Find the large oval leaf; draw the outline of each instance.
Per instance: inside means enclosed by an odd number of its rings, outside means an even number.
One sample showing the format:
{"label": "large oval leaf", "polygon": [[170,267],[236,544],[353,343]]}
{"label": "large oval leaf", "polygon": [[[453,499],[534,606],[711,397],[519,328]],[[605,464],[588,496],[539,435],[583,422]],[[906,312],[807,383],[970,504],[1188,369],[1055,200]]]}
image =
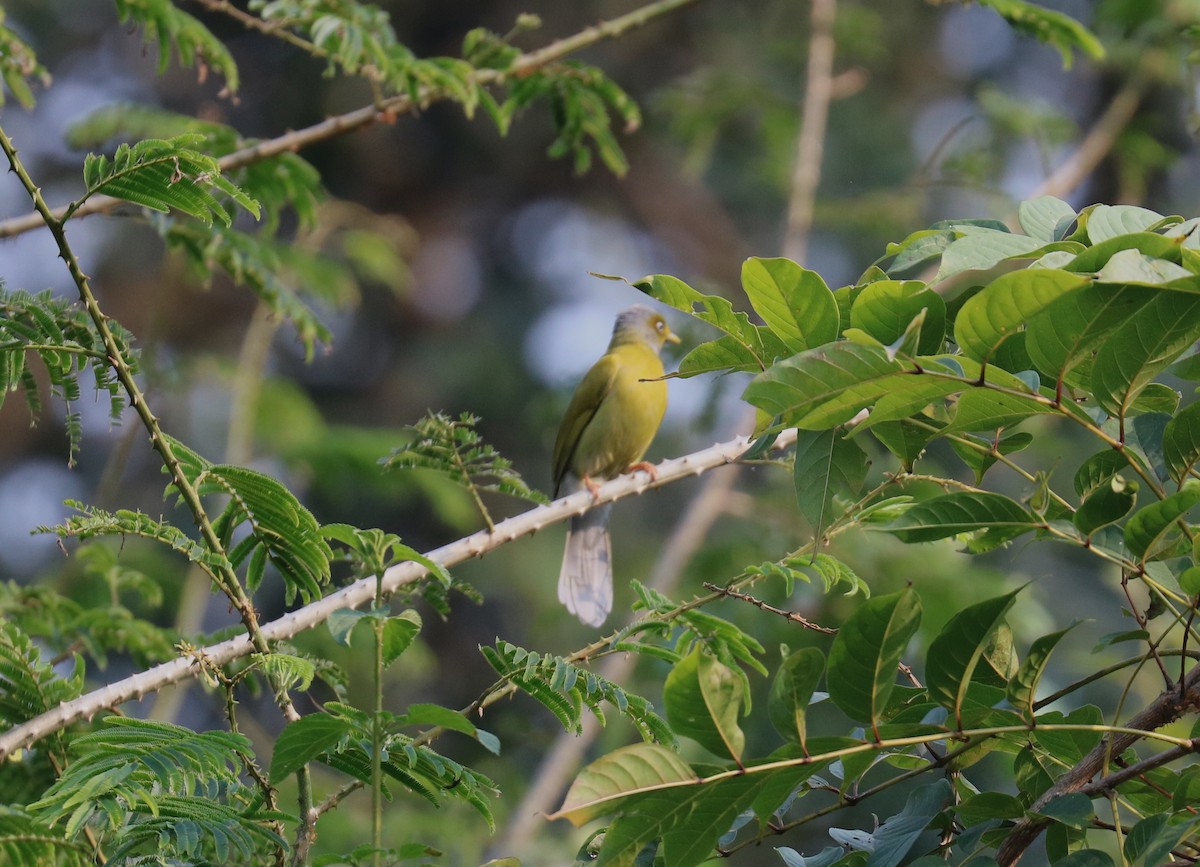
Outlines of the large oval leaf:
{"label": "large oval leaf", "polygon": [[954,492],[926,500],[915,505],[890,524],[882,528],[909,543],[931,541],[976,531],[984,531],[979,540],[992,547],[1041,526],[1042,522],[1021,505],[1005,496],[989,492]]}
{"label": "large oval leaf", "polygon": [[919,597],[908,588],[896,593],[872,599],[863,605],[839,630],[830,650],[828,684],[831,700],[852,719],[876,726],[895,684],[898,664],[908,642],[919,626],[921,611]]}
{"label": "large oval leaf", "polygon": [[879,280],[864,287],[855,300],[851,310],[851,325],[863,330],[887,346],[901,337],[914,318],[924,310],[925,318],[921,328],[917,352],[927,355],[941,350],[945,332],[946,318],[946,306],[941,296],[931,290],[921,281]]}
{"label": "large oval leaf", "polygon": [[1020,590],[981,602],[964,609],[951,618],[931,644],[927,655],[926,676],[930,696],[952,712],[956,720],[960,718],[963,704],[976,666],[987,647],[989,637],[1000,625]]}
{"label": "large oval leaf", "polygon": [[1133,555],[1140,560],[1153,559],[1171,545],[1166,544],[1171,537],[1172,530],[1176,528],[1176,522],[1200,501],[1200,482],[1189,482],[1179,491],[1136,512],[1125,525],[1124,538],[1126,546]]}
{"label": "large oval leaf", "polygon": [[825,658],[819,649],[808,647],[793,652],[783,662],[772,683],[768,698],[768,715],[777,732],[787,740],[803,744],[806,738],[806,715],[808,706],[814,691],[825,669]]}
{"label": "large oval leaf", "polygon": [[1200,403],[1195,403],[1180,411],[1167,422],[1163,436],[1163,457],[1170,476],[1176,483],[1180,483],[1191,474],[1200,458]]}
{"label": "large oval leaf", "polygon": [[742,679],[725,665],[697,647],[689,655],[674,666],[668,675],[664,687],[664,704],[668,722],[676,733],[693,739],[714,754],[739,759],[744,747],[745,736],[738,724],[738,716],[742,703],[744,688]]}
{"label": "large oval leaf", "polygon": [[1093,391],[1100,406],[1112,415],[1124,416],[1140,390],[1200,338],[1200,294],[1164,291],[1136,313],[1101,345],[1092,372]]}
{"label": "large oval leaf", "polygon": [[1010,680],[1007,690],[1007,697],[1017,711],[1028,720],[1032,721],[1037,687],[1049,661],[1050,654],[1061,639],[1079,623],[1077,622],[1066,628],[1037,638],[1031,646],[1016,675]]}
{"label": "large oval leaf", "polygon": [[569,789],[562,806],[550,819],[565,818],[578,827],[595,818],[612,813],[619,808],[624,797],[636,795],[652,787],[675,783],[695,782],[698,778],[690,766],[673,751],[655,744],[641,743],[620,748],[598,759],[583,769]]}
{"label": "large oval leaf", "polygon": [[741,275],[743,287],[752,306],[771,330],[794,352],[818,346],[836,339],[839,329],[839,314],[833,294],[819,274],[785,258],[749,258],[743,263]]}
{"label": "large oval leaf", "polygon": [[964,303],[956,318],[954,332],[956,341],[967,355],[980,360],[987,360],[1004,340],[1021,330],[1029,320],[1066,294],[1082,289],[1091,282],[1086,276],[1055,269],[1038,268],[1018,271],[1003,275]]}

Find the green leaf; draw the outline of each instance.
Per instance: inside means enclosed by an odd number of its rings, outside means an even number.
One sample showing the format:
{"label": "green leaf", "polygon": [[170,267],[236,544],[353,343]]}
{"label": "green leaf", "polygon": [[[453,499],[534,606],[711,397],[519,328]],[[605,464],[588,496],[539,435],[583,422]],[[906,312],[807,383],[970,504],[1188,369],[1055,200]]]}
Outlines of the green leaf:
{"label": "green leaf", "polygon": [[786,657],[773,679],[768,698],[768,715],[777,732],[786,739],[803,745],[806,739],[806,717],[808,705],[825,669],[825,658],[819,649],[810,647],[797,650]]}
{"label": "green leaf", "polygon": [[1200,337],[1200,295],[1180,292],[1162,292],[1131,317],[1100,346],[1092,371],[1092,386],[1098,403],[1107,413],[1123,417],[1142,388],[1168,366]]}
{"label": "green leaf", "polygon": [[885,345],[890,345],[902,336],[911,322],[924,310],[926,316],[921,326],[917,352],[926,356],[940,351],[945,337],[946,319],[946,305],[942,298],[920,281],[879,280],[865,286],[855,300],[851,309],[851,325],[861,329]]}
{"label": "green leaf", "polygon": [[1087,220],[1087,231],[1090,242],[1096,244],[1123,235],[1149,231],[1163,220],[1163,216],[1151,210],[1137,206],[1098,204],[1089,209]]}
{"label": "green leaf", "polygon": [[1039,682],[1046,669],[1052,651],[1063,637],[1078,625],[1078,621],[1070,626],[1056,632],[1041,636],[1034,641],[1015,675],[1010,681],[1007,688],[1007,697],[1016,710],[1028,720],[1033,720],[1033,707]]}
{"label": "green leaf", "polygon": [[1101,60],[1105,55],[1104,47],[1098,38],[1079,22],[1061,12],[1020,0],[977,0],[981,5],[992,9],[1002,16],[1014,29],[1026,33],[1058,50],[1065,68],[1071,68],[1072,52],[1078,50],[1093,60]]}
{"label": "green leaf", "polygon": [[402,717],[397,718],[397,724],[404,725],[436,726],[468,735],[476,740],[494,755],[499,755],[500,743],[496,736],[475,726],[466,716],[459,711],[429,703],[417,703],[409,706]]}
{"label": "green leaf", "polygon": [[141,25],[144,29],[144,41],[158,48],[158,74],[162,74],[167,70],[173,45],[182,64],[214,69],[224,77],[229,90],[236,91],[239,86],[238,69],[225,44],[194,17],[176,6],[171,0],[115,0],[120,22]]}
{"label": "green leaf", "polygon": [[578,827],[598,817],[609,814],[620,808],[623,797],[647,788],[675,783],[690,783],[697,779],[696,772],[674,752],[658,745],[642,743],[618,748],[585,767],[571,785],[559,810],[546,818],[552,819],[565,818]]}
{"label": "green leaf", "polygon": [[1036,812],[1039,815],[1070,827],[1083,830],[1089,828],[1095,816],[1095,812],[1092,806],[1091,799],[1080,793],[1076,792],[1058,796]]}
{"label": "green leaf", "polygon": [[981,492],[955,492],[935,497],[916,504],[889,525],[882,528],[908,543],[932,541],[962,534],[980,532],[974,543],[986,547],[994,547],[1041,526],[1042,522],[1018,503],[1000,494]]}
{"label": "green leaf", "polygon": [[895,421],[883,421],[870,425],[867,430],[894,455],[898,458],[906,471],[911,471],[915,462],[923,453],[928,444],[940,435],[940,424],[926,418],[920,418],[916,420],[902,419]]}
{"label": "green leaf", "polygon": [[771,330],[794,352],[831,342],[837,337],[839,326],[837,306],[832,293],[819,275],[786,258],[761,259],[751,257],[743,263],[741,275],[743,288],[752,306]]}
{"label": "green leaf", "polygon": [[1168,814],[1161,813],[1143,818],[1129,832],[1124,844],[1124,855],[1133,867],[1152,867],[1166,863],[1170,859],[1172,850],[1195,829],[1200,820],[1194,819],[1181,822],[1171,822]]}
{"label": "green leaf", "polygon": [[[28,111],[33,108],[35,101],[30,83],[35,81],[45,87],[49,86],[51,78],[48,72],[38,61],[35,53],[29,44],[8,27],[3,25],[5,18],[4,12],[0,9],[0,80],[21,106]],[[0,106],[5,105],[4,88],[0,88]]]}
{"label": "green leaf", "polygon": [[944,778],[933,783],[917,788],[909,794],[904,807],[899,813],[887,819],[874,833],[872,853],[868,861],[869,867],[896,867],[904,858],[933,819],[940,814],[951,794],[950,783]]}
{"label": "green leaf", "polygon": [[830,649],[827,681],[831,700],[854,720],[877,725],[894,687],[900,658],[919,625],[921,610],[920,600],[910,588],[896,593],[874,598],[863,604],[839,630]]}
{"label": "green leaf", "polygon": [[1005,340],[1022,330],[1028,321],[1064,296],[1082,289],[1091,283],[1086,277],[1060,270],[1039,268],[1016,271],[999,277],[964,303],[955,320],[954,332],[955,340],[967,355],[981,361],[987,361]]}
{"label": "green leaf", "polygon": [[1200,403],[1194,403],[1181,410],[1168,421],[1165,428],[1162,443],[1164,460],[1171,479],[1179,485],[1191,474],[1200,458]]}
{"label": "green leaf", "polygon": [[882,348],[841,341],[797,354],[774,364],[750,383],[743,398],[770,416],[782,416],[786,423],[805,429],[825,429],[847,421],[859,411],[887,393],[897,374],[914,372],[912,365],[890,359]]}
{"label": "green leaf", "polygon": [[999,230],[978,228],[952,242],[943,253],[940,268],[933,282],[938,283],[967,271],[986,271],[1011,258],[1031,257],[1046,245],[1040,240]]}
{"label": "green leaf", "polygon": [[395,616],[388,617],[385,622],[383,634],[383,663],[385,667],[389,666],[405,652],[411,645],[422,628],[422,620],[419,614],[414,610],[408,609]]}
{"label": "green leaf", "polygon": [[1186,281],[1189,285],[1193,280],[1194,274],[1178,264],[1159,258],[1148,256],[1136,250],[1123,250],[1114,254],[1097,273],[1095,278],[1098,283],[1119,284],[1129,284],[1147,286],[1159,286],[1177,281]]}
{"label": "green leaf", "polygon": [[1107,485],[1114,476],[1131,468],[1128,459],[1132,454],[1129,450],[1106,449],[1087,458],[1077,471],[1074,478],[1074,489],[1079,498],[1085,498],[1102,485]]}
{"label": "green leaf", "polygon": [[1127,481],[1119,475],[1114,475],[1104,484],[1097,486],[1080,505],[1072,517],[1074,525],[1085,537],[1089,537],[1099,528],[1117,522],[1126,516],[1133,509],[1139,485],[1133,481]]}
{"label": "green leaf", "polygon": [[738,717],[743,701],[744,682],[729,668],[697,646],[691,653],[672,668],[664,684],[664,704],[667,721],[675,732],[693,739],[716,755],[728,755],[736,761],[740,759],[745,742],[745,736],[738,724]]}
{"label": "green leaf", "polygon": [[1113,256],[1124,250],[1136,250],[1148,256],[1178,263],[1182,257],[1182,245],[1180,240],[1151,232],[1138,232],[1113,237],[1095,244],[1081,252],[1069,263],[1064,266],[1066,270],[1078,273],[1097,274]]}
{"label": "green leaf", "polygon": [[1000,626],[1020,590],[1015,591],[969,606],[953,616],[931,643],[927,657],[926,679],[930,697],[951,711],[956,721],[960,721],[964,702],[976,667],[987,648],[989,638]]}
{"label": "green leaf", "polygon": [[1002,792],[994,791],[985,791],[971,796],[958,805],[955,811],[966,828],[971,826],[995,820],[1013,820],[1023,817],[1024,807],[1016,797]]}
{"label": "green leaf", "polygon": [[1189,481],[1177,492],[1138,510],[1127,522],[1124,529],[1124,541],[1131,553],[1140,561],[1155,559],[1171,546],[1170,539],[1173,530],[1177,530],[1176,521],[1185,516],[1190,509],[1200,502],[1200,482]]}
{"label": "green leaf", "polygon": [[834,430],[821,431],[801,431],[797,438],[793,475],[798,505],[802,514],[813,527],[826,527],[834,516],[832,512],[833,498],[838,495],[855,495],[861,490],[870,462],[860,446]]}
{"label": "green leaf", "polygon": [[986,441],[977,437],[966,435],[950,439],[950,445],[959,456],[974,472],[976,485],[980,485],[986,472],[995,464],[999,457],[1021,451],[1033,442],[1033,435],[1027,432],[1016,432],[992,441]]}
{"label": "green leaf", "polygon": [[1071,853],[1064,857],[1054,861],[1054,867],[1114,867],[1114,863],[1111,857],[1104,851],[1092,849],[1083,849]]}
{"label": "green leaf", "polygon": [[[1038,370],[1055,380],[1063,379],[1073,385],[1090,386],[1090,370],[1094,352],[1106,338],[1158,294],[1154,290],[1139,286],[1092,284],[1062,296],[1029,321],[1025,336],[1025,347]],[[1078,374],[1071,375],[1078,368]]]}
{"label": "green leaf", "polygon": [[1018,221],[1026,234],[1046,242],[1061,240],[1065,230],[1076,218],[1076,212],[1069,204],[1053,196],[1046,196],[1023,202],[1018,207]]}
{"label": "green leaf", "polygon": [[84,179],[87,190],[84,199],[97,194],[105,194],[165,213],[175,209],[210,225],[216,220],[226,226],[232,225],[233,215],[221,199],[229,199],[258,219],[260,212],[259,204],[222,175],[216,160],[191,147],[203,141],[203,135],[185,134],[168,140],[152,139],[130,145],[121,144],[112,158],[90,154],[85,158]]}
{"label": "green leaf", "polygon": [[333,749],[341,739],[353,730],[349,721],[331,714],[318,712],[307,715],[288,724],[280,734],[276,741],[270,769],[271,783],[278,783],[307,764]]}

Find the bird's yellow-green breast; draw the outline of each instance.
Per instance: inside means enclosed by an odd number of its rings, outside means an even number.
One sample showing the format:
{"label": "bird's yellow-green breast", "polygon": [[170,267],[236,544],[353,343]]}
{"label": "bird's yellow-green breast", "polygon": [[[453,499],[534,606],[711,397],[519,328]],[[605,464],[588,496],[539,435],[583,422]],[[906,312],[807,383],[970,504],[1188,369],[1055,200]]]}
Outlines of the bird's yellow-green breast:
{"label": "bird's yellow-green breast", "polygon": [[554,479],[557,490],[568,473],[578,478],[605,479],[619,475],[642,458],[657,430],[665,412],[668,394],[659,353],[664,342],[679,342],[662,317],[650,308],[638,305],[622,313],[618,320],[607,352],[587,373],[576,390],[559,431],[554,450]]}

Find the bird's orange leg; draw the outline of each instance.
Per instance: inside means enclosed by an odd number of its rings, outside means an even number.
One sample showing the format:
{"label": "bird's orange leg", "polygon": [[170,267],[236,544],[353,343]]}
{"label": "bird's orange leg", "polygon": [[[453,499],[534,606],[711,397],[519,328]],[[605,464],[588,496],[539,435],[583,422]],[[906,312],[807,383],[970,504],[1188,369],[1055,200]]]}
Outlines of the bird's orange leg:
{"label": "bird's orange leg", "polygon": [[657,481],[657,470],[656,466],[646,461],[639,461],[628,468],[626,472],[630,473],[638,471],[644,471],[650,475],[652,481]]}
{"label": "bird's orange leg", "polygon": [[600,483],[593,480],[586,474],[581,479],[582,484],[590,491],[594,499],[599,499],[599,495]]}

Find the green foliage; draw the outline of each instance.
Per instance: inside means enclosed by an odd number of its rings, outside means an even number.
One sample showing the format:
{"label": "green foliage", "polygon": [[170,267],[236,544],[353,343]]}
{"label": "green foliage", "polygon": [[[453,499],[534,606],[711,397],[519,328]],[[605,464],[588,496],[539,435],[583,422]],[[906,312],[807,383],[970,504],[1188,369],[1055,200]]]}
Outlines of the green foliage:
{"label": "green foliage", "polygon": [[585,705],[603,724],[606,719],[600,702],[606,702],[631,721],[644,740],[650,742],[674,744],[675,738],[670,727],[654,711],[650,702],[640,696],[628,692],[612,681],[559,657],[527,650],[507,642],[498,641],[494,647],[480,647],[481,653],[506,683],[511,683],[535,699],[554,714],[565,730],[579,732],[582,720],[582,712]]}
{"label": "green foliage", "polygon": [[497,452],[490,444],[484,443],[476,428],[480,419],[469,413],[462,413],[457,420],[443,413],[429,412],[426,417],[408,428],[414,437],[407,444],[396,448],[381,462],[389,470],[421,469],[436,472],[469,491],[489,528],[494,526],[492,518],[480,495],[484,491],[497,492],[542,504],[550,502],[545,495],[529,487],[512,467],[512,463]]}
{"label": "green foliage", "polygon": [[179,8],[169,0],[116,0],[118,16],[122,22],[137,25],[143,28],[145,41],[158,49],[158,73],[165,72],[169,64],[173,46],[181,63],[187,66],[196,66],[203,77],[207,68],[212,68],[222,75],[230,91],[237,91],[239,84],[238,68],[224,43],[192,16]]}
{"label": "green foliage", "polygon": [[210,225],[216,220],[227,227],[233,223],[233,213],[222,199],[228,199],[257,218],[260,214],[260,205],[222,175],[217,161],[194,148],[205,140],[201,134],[184,134],[168,139],[151,139],[119,146],[111,159],[102,155],[89,154],[84,165],[85,194],[74,206],[97,194],[106,194],[164,213],[174,209]]}
{"label": "green foliage", "polygon": [[[31,639],[13,623],[6,619],[0,621],[0,730],[6,730],[55,708],[61,703],[76,697],[83,691],[84,671],[80,660],[76,658],[74,670],[69,677],[60,677],[49,663],[43,660],[41,653]],[[61,767],[64,757],[65,736],[62,730],[53,733],[49,743],[44,746]]]}
{"label": "green foliage", "polygon": [[[125,405],[124,391],[111,367],[104,362],[108,352],[85,310],[52,297],[48,291],[34,295],[21,291],[9,292],[0,290],[0,406],[9,391],[23,390],[32,417],[37,418],[42,404],[30,357],[36,356],[44,367],[53,393],[63,399],[67,406],[66,425],[69,443],[69,461],[73,466],[81,438],[80,419],[72,405],[80,400],[79,378],[90,366],[95,389],[107,396],[113,421],[118,420]],[[119,350],[135,373],[138,369],[138,352],[132,348],[132,335],[111,320],[109,325]]]}

